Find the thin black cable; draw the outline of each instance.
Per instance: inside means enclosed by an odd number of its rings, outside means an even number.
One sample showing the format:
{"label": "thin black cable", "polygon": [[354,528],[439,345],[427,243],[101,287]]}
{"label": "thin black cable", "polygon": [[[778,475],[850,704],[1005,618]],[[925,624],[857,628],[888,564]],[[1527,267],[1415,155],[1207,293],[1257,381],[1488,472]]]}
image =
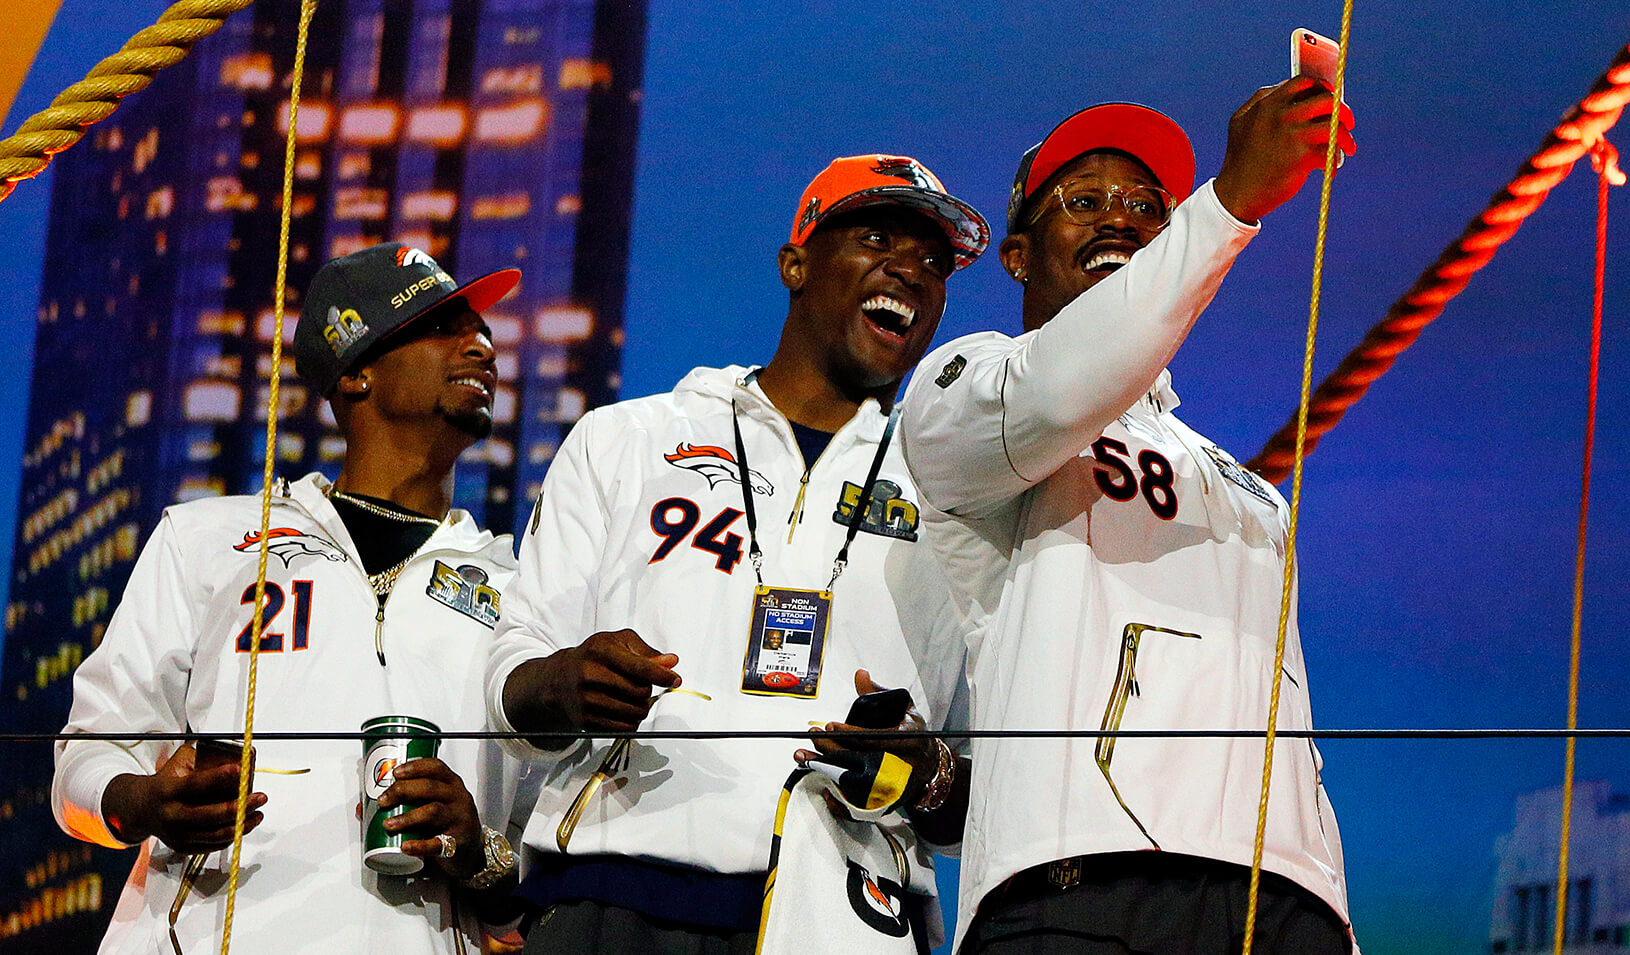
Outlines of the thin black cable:
{"label": "thin black cable", "polygon": [[[545,734],[489,731],[448,731],[422,734],[442,739],[477,740],[520,740],[545,739],[566,743],[584,739],[681,740],[766,739],[889,739],[922,737],[954,739],[1121,739],[1144,738],[1263,739],[1267,731],[1246,729],[1132,730],[981,730],[944,731],[860,730],[837,733],[811,729],[807,731],[786,730],[652,731],[582,731]],[[1433,740],[1522,739],[1630,739],[1630,728],[1563,729],[1559,728],[1406,728],[1402,729],[1370,729],[1278,730],[1275,736],[1288,739]],[[0,733],[0,743],[28,742],[85,741],[137,742],[152,741],[190,741],[231,738],[231,733],[61,733]],[[254,739],[266,741],[326,740],[364,740],[361,731],[328,732],[257,732]]]}

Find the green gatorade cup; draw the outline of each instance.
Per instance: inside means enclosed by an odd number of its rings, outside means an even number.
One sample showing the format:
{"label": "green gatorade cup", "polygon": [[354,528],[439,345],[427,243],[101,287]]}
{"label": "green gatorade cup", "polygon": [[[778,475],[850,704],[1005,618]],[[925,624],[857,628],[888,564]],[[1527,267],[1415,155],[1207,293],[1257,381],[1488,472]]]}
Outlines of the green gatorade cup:
{"label": "green gatorade cup", "polygon": [[390,832],[383,827],[385,820],[411,811],[414,806],[404,804],[381,810],[377,800],[395,781],[394,771],[397,766],[412,759],[437,756],[440,728],[428,720],[402,715],[388,715],[374,718],[362,723],[363,741],[361,820],[363,843],[363,862],[368,868],[385,874],[406,875],[418,872],[424,865],[424,859],[404,853],[401,848],[404,839],[418,838],[409,831]]}

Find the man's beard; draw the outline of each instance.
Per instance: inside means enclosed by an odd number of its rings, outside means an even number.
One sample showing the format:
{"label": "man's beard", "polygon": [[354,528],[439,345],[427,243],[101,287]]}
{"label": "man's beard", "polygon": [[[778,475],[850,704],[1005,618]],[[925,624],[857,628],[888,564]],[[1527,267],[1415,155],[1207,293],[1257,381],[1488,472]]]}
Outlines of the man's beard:
{"label": "man's beard", "polygon": [[494,428],[494,422],[490,409],[483,408],[478,410],[466,411],[443,411],[443,419],[457,430],[477,440],[481,440],[490,436]]}

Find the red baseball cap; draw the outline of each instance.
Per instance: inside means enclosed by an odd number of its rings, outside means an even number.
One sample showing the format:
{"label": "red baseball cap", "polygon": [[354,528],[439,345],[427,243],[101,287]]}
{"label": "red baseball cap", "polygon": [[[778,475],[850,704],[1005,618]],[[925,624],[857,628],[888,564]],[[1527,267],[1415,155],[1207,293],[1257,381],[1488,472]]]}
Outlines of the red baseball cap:
{"label": "red baseball cap", "polygon": [[902,156],[873,154],[836,159],[811,181],[801,197],[789,242],[800,247],[828,216],[872,205],[885,204],[901,205],[927,215],[943,229],[952,246],[957,270],[971,264],[988,246],[990,231],[987,222],[972,206],[950,195],[937,177],[918,161]]}
{"label": "red baseball cap", "polygon": [[1178,203],[1192,193],[1196,164],[1193,148],[1186,134],[1171,118],[1153,108],[1131,103],[1106,103],[1083,109],[1059,123],[1042,141],[1025,152],[1017,170],[1008,207],[1008,233],[1016,232],[1020,213],[1027,200],[1060,168],[1089,151],[1113,148],[1127,153],[1144,163]]}

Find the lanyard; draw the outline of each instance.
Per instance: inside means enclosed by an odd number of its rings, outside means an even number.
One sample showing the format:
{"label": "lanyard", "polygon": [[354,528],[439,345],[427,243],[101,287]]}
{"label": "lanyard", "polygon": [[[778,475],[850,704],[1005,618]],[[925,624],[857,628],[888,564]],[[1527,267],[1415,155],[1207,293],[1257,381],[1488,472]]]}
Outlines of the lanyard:
{"label": "lanyard", "polygon": [[[871,501],[872,491],[898,419],[898,410],[891,413],[871,465],[859,499],[854,508],[849,521],[845,540],[834,561],[832,577],[826,589],[830,591],[846,568],[849,548],[856,536]],[[749,534],[749,554],[759,585],[764,585],[761,571],[763,559],[756,537],[756,516],[744,442],[741,433],[736,403],[732,400],[732,419],[739,476]]]}

